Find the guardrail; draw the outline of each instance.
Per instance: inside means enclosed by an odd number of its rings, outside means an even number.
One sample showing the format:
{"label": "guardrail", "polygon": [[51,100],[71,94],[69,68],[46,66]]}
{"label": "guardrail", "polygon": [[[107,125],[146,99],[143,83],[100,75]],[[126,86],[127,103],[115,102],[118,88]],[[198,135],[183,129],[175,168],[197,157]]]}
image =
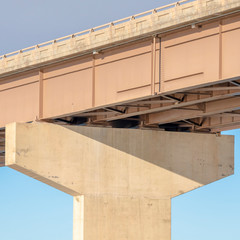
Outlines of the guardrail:
{"label": "guardrail", "polygon": [[37,49],[43,47],[57,43],[63,41],[73,38],[88,34],[90,34],[93,32],[121,24],[139,18],[154,14],[164,10],[179,6],[186,3],[198,1],[202,1],[200,0],[182,0],[177,2],[163,6],[150,10],[131,16],[105,24],[89,29],[59,38],[49,41],[42,43],[29,47],[6,54],[0,56],[0,60],[2,60],[9,57],[15,56],[19,54]]}

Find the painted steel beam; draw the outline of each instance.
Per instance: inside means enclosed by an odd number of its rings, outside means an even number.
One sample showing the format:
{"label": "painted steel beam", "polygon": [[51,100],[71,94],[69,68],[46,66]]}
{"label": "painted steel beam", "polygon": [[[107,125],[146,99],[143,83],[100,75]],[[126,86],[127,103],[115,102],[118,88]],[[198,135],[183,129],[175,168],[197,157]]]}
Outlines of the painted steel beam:
{"label": "painted steel beam", "polygon": [[[74,36],[63,42],[64,38],[43,44],[14,53],[5,55],[0,61],[0,91],[0,107],[1,111],[0,128],[11,122],[30,122],[36,120],[46,121],[66,117],[82,116],[89,119],[85,120],[91,122],[101,120],[100,114],[95,112],[111,108],[119,112],[125,111],[126,115],[111,115],[102,121],[111,121],[146,114],[168,110],[163,108],[155,108],[155,104],[148,101],[168,101],[170,105],[177,101],[185,107],[187,103],[177,96],[179,92],[189,95],[214,96],[227,91],[239,91],[239,82],[240,70],[239,63],[240,49],[239,45],[240,33],[240,4],[238,0],[215,0],[211,1],[203,0],[185,2],[163,11],[168,15],[162,15],[162,11],[150,11],[148,16],[138,15],[129,22],[115,25],[109,24],[109,28],[100,30],[96,28],[85,36]],[[94,49],[97,43],[109,45],[106,49]],[[139,111],[131,106],[143,100]],[[150,109],[145,109],[143,104],[150,104]],[[122,42],[116,45],[111,45],[115,40]],[[120,109],[121,105],[128,109]],[[228,87],[224,82],[230,82]],[[144,37],[138,38],[142,33]],[[174,28],[167,28],[174,25]],[[30,69],[34,64],[34,69]]]}
{"label": "painted steel beam", "polygon": [[[166,123],[175,122],[187,119],[191,119],[199,117],[205,117],[232,111],[237,110],[240,108],[240,99],[239,97],[237,98],[232,98],[205,103],[204,110],[199,109],[199,110],[175,109],[157,113],[151,114],[149,114],[147,123],[145,124],[156,124],[154,123],[162,124]],[[236,118],[236,113],[235,116]]]}

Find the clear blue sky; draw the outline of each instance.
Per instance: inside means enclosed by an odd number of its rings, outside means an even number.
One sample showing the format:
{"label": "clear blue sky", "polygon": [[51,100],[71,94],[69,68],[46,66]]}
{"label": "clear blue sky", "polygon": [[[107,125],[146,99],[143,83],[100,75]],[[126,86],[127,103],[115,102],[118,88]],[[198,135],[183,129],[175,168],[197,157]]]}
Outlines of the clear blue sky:
{"label": "clear blue sky", "polygon": [[[90,0],[86,1],[78,0],[8,0],[1,2],[0,41],[0,55],[56,38],[109,22],[173,2],[169,0],[123,0],[119,1],[113,0]],[[72,240],[72,197],[13,170],[6,168],[0,168],[0,240]],[[239,163],[240,153],[239,149],[240,143],[240,130],[226,132],[235,136],[235,175],[178,197],[172,200],[172,240],[214,240],[239,239],[240,233],[239,225],[240,221],[240,185]]]}

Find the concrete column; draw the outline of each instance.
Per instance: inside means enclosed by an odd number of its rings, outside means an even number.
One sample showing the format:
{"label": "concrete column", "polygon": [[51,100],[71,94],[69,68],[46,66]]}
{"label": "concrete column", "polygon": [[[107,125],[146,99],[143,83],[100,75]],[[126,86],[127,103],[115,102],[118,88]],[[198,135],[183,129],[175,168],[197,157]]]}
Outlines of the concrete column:
{"label": "concrete column", "polygon": [[[79,202],[78,197],[74,197],[74,216],[73,236],[73,240],[92,239],[117,239],[115,240],[124,239],[170,239],[171,229],[171,215],[170,206],[171,202],[170,199],[160,199],[135,196],[104,195],[102,196],[99,195],[91,196],[86,195],[81,197]],[[79,215],[77,220],[75,215]]]}
{"label": "concrete column", "polygon": [[82,195],[80,196],[75,196],[73,202],[73,240],[84,240],[84,196]]}
{"label": "concrete column", "polygon": [[133,240],[137,239],[148,240],[171,240],[171,198],[233,174],[234,164],[234,140],[232,136],[217,136],[210,134],[176,133],[148,130],[101,128],[73,126],[62,126],[46,123],[36,123],[30,124],[14,123],[6,126],[6,165],[74,196],[74,219],[73,240]]}

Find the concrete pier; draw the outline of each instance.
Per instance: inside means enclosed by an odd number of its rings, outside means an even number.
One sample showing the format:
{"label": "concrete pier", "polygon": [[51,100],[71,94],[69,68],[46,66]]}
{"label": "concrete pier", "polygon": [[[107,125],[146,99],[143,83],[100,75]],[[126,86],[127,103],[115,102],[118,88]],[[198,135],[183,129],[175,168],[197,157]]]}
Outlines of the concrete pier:
{"label": "concrete pier", "polygon": [[63,126],[46,123],[35,122],[31,124],[25,123],[13,123],[6,126],[6,165],[67,193],[74,197],[74,215],[73,240],[121,240],[125,239],[132,240],[138,239],[147,240],[171,240],[171,198],[187,192],[233,174],[234,168],[234,141],[233,136],[222,136],[209,134],[166,132],[153,130],[122,129],[72,126]]}

